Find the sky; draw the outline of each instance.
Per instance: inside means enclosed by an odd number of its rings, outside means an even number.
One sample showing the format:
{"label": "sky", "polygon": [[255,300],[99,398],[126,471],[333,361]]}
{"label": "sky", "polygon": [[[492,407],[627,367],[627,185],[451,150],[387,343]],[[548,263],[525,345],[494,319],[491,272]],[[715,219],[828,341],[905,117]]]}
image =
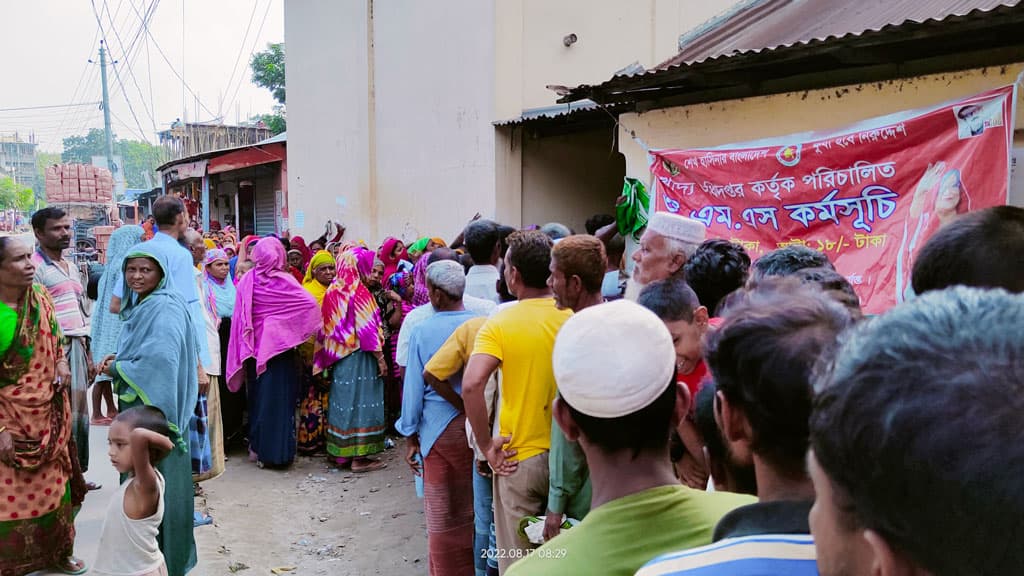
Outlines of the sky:
{"label": "sky", "polygon": [[[253,85],[248,64],[251,53],[265,49],[269,42],[284,42],[284,19],[283,0],[0,0],[0,137],[17,131],[24,140],[33,131],[41,151],[61,152],[63,138],[103,127],[99,57],[100,39],[105,38],[116,65],[107,67],[113,130],[118,138],[157,142],[156,132],[168,129],[176,119],[207,122],[220,117],[229,125],[252,115],[271,112],[274,102],[269,90]],[[142,17],[151,9],[147,35],[142,29]],[[58,106],[62,107],[18,110],[12,108]],[[102,36],[94,11],[93,6],[102,20]],[[69,108],[66,104],[88,104]]]}

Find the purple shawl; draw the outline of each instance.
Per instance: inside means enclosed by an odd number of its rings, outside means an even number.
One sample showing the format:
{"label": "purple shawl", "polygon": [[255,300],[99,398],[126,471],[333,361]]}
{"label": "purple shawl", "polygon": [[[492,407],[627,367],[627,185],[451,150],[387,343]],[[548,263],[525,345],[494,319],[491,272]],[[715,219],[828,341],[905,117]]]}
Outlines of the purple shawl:
{"label": "purple shawl", "polygon": [[238,391],[244,379],[244,362],[250,358],[256,358],[256,375],[262,374],[271,358],[304,342],[319,331],[322,326],[320,308],[313,296],[303,289],[291,274],[287,272],[286,256],[281,242],[275,237],[261,239],[251,253],[255,268],[242,277],[238,284],[235,311],[232,323],[227,362],[228,385],[230,390]]}
{"label": "purple shawl", "polygon": [[414,277],[414,293],[412,303],[415,308],[430,303],[429,290],[428,291],[426,270],[430,254],[423,254],[417,261],[413,271]]}

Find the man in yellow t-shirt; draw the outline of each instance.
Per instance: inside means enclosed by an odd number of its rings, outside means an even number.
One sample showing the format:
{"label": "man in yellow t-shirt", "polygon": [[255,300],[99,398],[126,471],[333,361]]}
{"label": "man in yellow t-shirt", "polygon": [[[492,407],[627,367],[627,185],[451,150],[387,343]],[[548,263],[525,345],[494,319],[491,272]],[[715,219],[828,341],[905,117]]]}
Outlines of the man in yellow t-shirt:
{"label": "man in yellow t-shirt", "polygon": [[[543,514],[549,487],[548,455],[552,417],[551,406],[556,390],[551,360],[556,334],[572,312],[557,308],[547,285],[552,243],[545,234],[535,231],[518,231],[509,237],[505,265],[505,276],[510,290],[520,300],[517,304],[492,316],[480,329],[463,380],[463,394],[466,411],[479,446],[494,473],[494,504],[499,568],[504,572],[513,561],[524,556],[529,547],[517,534],[519,521],[523,516]],[[484,389],[489,376],[500,367],[503,375],[499,416],[499,436],[492,438],[489,432]]]}

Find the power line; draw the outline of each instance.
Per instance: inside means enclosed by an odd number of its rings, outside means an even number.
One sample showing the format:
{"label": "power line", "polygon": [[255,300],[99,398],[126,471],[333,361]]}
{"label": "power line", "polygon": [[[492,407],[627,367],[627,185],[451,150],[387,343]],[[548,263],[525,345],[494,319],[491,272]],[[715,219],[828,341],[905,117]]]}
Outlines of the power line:
{"label": "power line", "polygon": [[[115,16],[111,16],[107,0],[103,0],[104,6],[109,20],[115,36],[122,51],[122,60],[127,69],[130,78],[137,89],[144,110],[149,116],[152,122],[155,126],[155,120],[153,113],[147,105],[144,97],[137,81],[131,67],[130,54],[125,48],[125,44],[121,38],[114,21]],[[119,74],[118,70],[115,66],[114,71],[120,87],[122,95],[128,104],[133,116],[135,116],[134,110],[131,110],[132,106]],[[116,12],[120,12],[120,3]],[[113,61],[112,64],[117,64],[117,61]]]}
{"label": "power line", "polygon": [[[238,55],[236,56],[236,60],[233,66],[231,75],[226,85],[227,90],[224,95],[226,96],[228,91],[230,91],[234,80],[238,65],[241,60],[244,49],[247,42],[253,21],[258,8],[259,0],[254,0],[253,6],[246,30],[239,48]],[[219,111],[223,113],[223,108]],[[220,105],[223,106],[223,101]]]}
{"label": "power line", "polygon": [[[260,25],[253,42],[253,47],[249,55],[252,56],[256,49],[256,45],[257,45],[271,7],[273,3],[272,1],[268,1],[267,8],[265,11]],[[229,111],[233,106],[237,99],[238,92],[244,79],[244,75],[240,77],[230,104],[227,108]]]}
{"label": "power line", "polygon": [[151,31],[147,28],[146,33],[153,45],[157,50],[160,55],[165,62],[178,79],[182,82],[183,87],[197,100],[202,108],[208,113],[216,117],[217,115],[206,106],[192,89],[187,84],[182,76],[173,65],[156,40],[153,36]]}
{"label": "power line", "polygon": [[2,108],[0,112],[32,110],[52,109],[61,108],[65,108],[85,106],[94,106],[101,103],[97,101],[95,102],[90,102],[74,103],[51,105],[30,106],[26,107]]}

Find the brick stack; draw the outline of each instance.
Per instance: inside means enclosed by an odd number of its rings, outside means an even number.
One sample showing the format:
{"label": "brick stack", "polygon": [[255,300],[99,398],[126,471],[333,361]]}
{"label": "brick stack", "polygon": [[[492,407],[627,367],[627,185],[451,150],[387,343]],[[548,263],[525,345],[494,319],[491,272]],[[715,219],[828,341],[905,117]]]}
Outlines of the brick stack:
{"label": "brick stack", "polygon": [[70,202],[91,203],[111,203],[113,193],[113,181],[111,172],[107,169],[81,164],[62,164],[49,166],[46,170],[45,177],[46,200],[50,204],[57,204]]}
{"label": "brick stack", "polygon": [[110,237],[116,228],[115,226],[95,226],[92,230],[96,243],[96,248],[99,255],[99,261],[105,264],[105,256]]}

